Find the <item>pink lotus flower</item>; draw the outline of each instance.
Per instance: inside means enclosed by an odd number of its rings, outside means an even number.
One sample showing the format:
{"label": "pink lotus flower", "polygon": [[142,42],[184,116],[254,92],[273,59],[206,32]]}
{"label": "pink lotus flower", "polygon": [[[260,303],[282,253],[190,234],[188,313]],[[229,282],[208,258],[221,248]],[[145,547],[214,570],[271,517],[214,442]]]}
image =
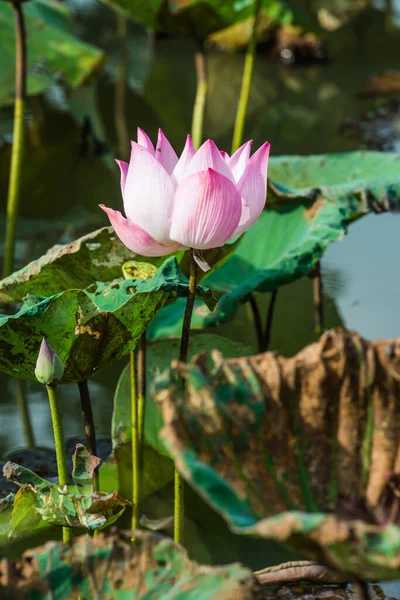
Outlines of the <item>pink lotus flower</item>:
{"label": "pink lotus flower", "polygon": [[121,186],[126,218],[118,211],[99,205],[107,214],[116,233],[124,244],[133,252],[147,256],[164,256],[184,247],[203,250],[222,246],[231,238],[240,234],[250,227],[259,217],[265,205],[269,143],[265,142],[250,158],[251,141],[247,142],[231,156],[224,152],[220,152],[213,141],[208,140],[195,152],[189,134],[182,154],[179,159],[163,132],[159,130],[156,150],[145,132],[138,128],[137,142],[131,142],[132,146],[130,162],[117,161],[121,172]]}

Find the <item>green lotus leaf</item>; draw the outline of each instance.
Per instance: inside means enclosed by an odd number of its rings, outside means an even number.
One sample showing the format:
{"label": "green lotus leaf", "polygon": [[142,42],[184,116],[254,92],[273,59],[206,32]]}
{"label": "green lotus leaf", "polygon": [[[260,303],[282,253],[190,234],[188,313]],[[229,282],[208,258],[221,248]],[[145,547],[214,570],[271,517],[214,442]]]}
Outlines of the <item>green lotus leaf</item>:
{"label": "green lotus leaf", "polygon": [[111,493],[94,490],[93,479],[94,468],[99,464],[99,459],[89,454],[84,446],[78,444],[73,459],[73,477],[76,484],[62,489],[56,484],[44,480],[31,471],[14,463],[8,462],[3,469],[3,476],[20,486],[15,498],[13,509],[9,536],[14,538],[22,536],[40,525],[42,520],[49,524],[79,528],[99,529],[114,523],[123,512],[126,506],[132,504],[123,498],[115,491]]}
{"label": "green lotus leaf", "polygon": [[[23,6],[26,23],[26,28],[29,33],[27,60],[27,92],[31,95],[39,94],[47,88],[53,85],[60,76],[70,85],[74,87],[81,85],[91,77],[102,65],[105,58],[101,50],[74,37],[68,8],[64,5],[59,4],[46,0],[33,0]],[[0,7],[0,51],[2,58],[2,67],[0,77],[0,105],[13,104],[15,93],[15,21],[14,12],[10,2],[1,2]]]}
{"label": "green lotus leaf", "polygon": [[72,477],[74,484],[85,489],[88,488],[92,491],[94,491],[94,472],[101,462],[101,459],[91,454],[83,444],[77,444],[72,459],[73,466]]}
{"label": "green lotus leaf", "polygon": [[205,318],[205,326],[229,321],[235,313],[240,302],[246,300],[252,292],[269,292],[311,272],[320,259],[329,243],[342,239],[350,221],[369,213],[396,210],[400,208],[400,183],[399,168],[400,160],[399,155],[375,152],[353,152],[339,154],[299,157],[294,156],[271,158],[269,168],[269,183],[267,207],[259,219],[245,234],[234,255],[221,268],[206,279],[208,286],[218,294],[224,293],[215,311]]}
{"label": "green lotus leaf", "polygon": [[133,592],[137,600],[155,598],[173,600],[206,598],[210,600],[224,599],[247,600],[259,597],[256,581],[249,570],[237,563],[221,567],[200,566],[189,559],[184,549],[169,539],[152,534],[136,531],[134,545],[129,534],[120,534],[106,537],[98,536],[92,539],[85,536],[77,538],[68,546],[53,542],[25,553],[19,561],[1,563],[1,570],[10,574],[7,590],[0,584],[0,596],[7,592],[10,597],[26,600],[42,600],[51,596],[55,600],[64,600],[77,597],[92,598],[94,589],[97,595],[112,600],[131,600]]}
{"label": "green lotus leaf", "polygon": [[[141,257],[129,251],[116,236],[112,227],[104,227],[80,238],[69,244],[53,246],[45,255],[0,281],[0,303],[22,302],[28,294],[34,294],[39,297],[48,297],[72,289],[85,289],[93,286],[93,282],[108,283],[123,276],[123,268],[130,279],[148,279],[150,272],[153,277],[155,267],[159,267],[166,261],[165,257]],[[204,256],[211,268],[211,273],[228,260],[235,250],[239,242],[239,240],[219,248],[205,251]],[[179,263],[181,270],[185,275],[189,275],[189,253],[179,252],[174,255]],[[185,287],[185,280],[180,272],[175,274]],[[207,295],[211,303],[213,297]],[[129,270],[130,266],[135,268]]]}
{"label": "green lotus leaf", "polygon": [[[102,465],[100,469],[101,489],[108,490],[118,489],[123,497],[132,497],[131,404],[130,371],[129,363],[122,372],[115,391],[112,430],[113,450],[112,454]],[[159,490],[173,479],[173,465],[168,452],[159,437],[163,422],[158,406],[154,403],[151,388],[149,384],[145,412],[145,424],[144,469],[143,478],[144,488],[143,495],[147,496]],[[170,366],[171,362],[179,356],[180,339],[171,339],[148,345],[146,354],[147,380],[150,382],[166,368]],[[217,348],[227,356],[240,356],[251,352],[251,349],[243,344],[233,342],[219,336],[207,334],[192,337],[189,349],[189,356],[192,356],[204,348]]]}
{"label": "green lotus leaf", "polygon": [[[268,204],[286,202],[294,198],[335,202],[342,205],[350,217],[357,217],[370,212],[382,212],[400,209],[400,180],[398,169],[400,158],[398,154],[373,151],[357,151],[351,152],[303,156],[286,156],[272,157],[269,162],[269,197]],[[321,202],[314,207],[313,212],[321,208]]]}
{"label": "green lotus leaf", "polygon": [[[131,441],[131,399],[130,376],[130,367],[128,364],[122,372],[117,385],[114,398],[114,406],[112,426],[112,435],[114,447],[122,445]],[[172,361],[179,358],[180,339],[168,339],[148,345],[146,355],[147,381],[151,382],[165,370],[170,367]],[[213,348],[218,350],[226,357],[238,357],[252,353],[252,348],[243,344],[212,334],[201,334],[191,337],[188,356],[192,357],[201,350]],[[159,454],[169,457],[164,445],[159,438],[159,434],[163,426],[163,420],[158,406],[153,401],[151,384],[147,389],[145,424],[145,443],[155,449]]]}
{"label": "green lotus leaf", "polygon": [[[135,21],[156,30],[175,35],[191,35],[195,34],[196,38],[204,39],[213,32],[223,29],[228,28],[228,32],[221,32],[222,42],[234,48],[246,44],[250,37],[251,33],[252,16],[254,11],[252,3],[246,2],[238,4],[216,0],[169,0],[165,3],[161,0],[153,0],[145,3],[138,0],[102,0],[108,5]],[[290,22],[292,18],[292,12],[282,0],[262,0],[259,22],[259,38],[264,40],[264,34],[278,23]],[[235,29],[235,25],[239,25],[244,22],[245,33],[236,41],[237,36],[232,36],[229,28]]]}
{"label": "green lotus leaf", "polygon": [[252,357],[225,360],[217,353],[199,355],[188,365],[180,364],[158,380],[158,395],[166,424],[162,437],[179,470],[190,483],[226,520],[233,532],[281,541],[306,556],[322,562],[334,570],[369,580],[391,579],[400,577],[400,514],[397,501],[400,477],[400,400],[398,384],[400,373],[400,339],[368,342],[355,333],[340,328],[332,330],[290,359],[270,352]]}
{"label": "green lotus leaf", "polygon": [[[41,340],[45,336],[64,364],[63,383],[78,382],[90,377],[134,348],[138,340],[152,319],[169,298],[187,293],[188,281],[179,269],[175,257],[170,257],[163,264],[152,279],[146,281],[138,280],[122,280],[106,284],[99,282],[88,291],[70,290],[42,300],[28,307],[24,307],[15,315],[0,316],[0,369],[14,376],[35,380],[34,370]],[[197,291],[209,304],[215,301],[211,293],[198,286]]]}
{"label": "green lotus leaf", "polygon": [[30,263],[25,267],[7,277],[0,282],[0,302],[21,302],[26,294],[34,292],[37,296],[48,297],[70,289],[85,289],[95,281],[109,281],[120,277],[122,265],[134,256],[120,241],[111,227],[104,227],[80,238],[70,244],[64,245],[57,245],[49,249],[47,253],[38,259]]}
{"label": "green lotus leaf", "polygon": [[4,536],[7,536],[11,526],[12,515],[15,497],[15,494],[11,493],[5,497],[0,499],[0,544],[2,544]]}

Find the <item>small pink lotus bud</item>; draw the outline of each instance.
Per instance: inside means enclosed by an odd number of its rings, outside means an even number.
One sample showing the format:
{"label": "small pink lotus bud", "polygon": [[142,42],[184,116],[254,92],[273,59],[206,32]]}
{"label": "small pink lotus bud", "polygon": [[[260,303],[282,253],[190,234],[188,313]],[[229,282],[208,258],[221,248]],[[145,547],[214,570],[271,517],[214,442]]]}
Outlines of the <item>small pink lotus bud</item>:
{"label": "small pink lotus bud", "polygon": [[46,339],[47,338],[43,338],[35,368],[35,375],[40,383],[50,386],[55,385],[62,379],[64,372],[64,368],[62,363],[58,356]]}

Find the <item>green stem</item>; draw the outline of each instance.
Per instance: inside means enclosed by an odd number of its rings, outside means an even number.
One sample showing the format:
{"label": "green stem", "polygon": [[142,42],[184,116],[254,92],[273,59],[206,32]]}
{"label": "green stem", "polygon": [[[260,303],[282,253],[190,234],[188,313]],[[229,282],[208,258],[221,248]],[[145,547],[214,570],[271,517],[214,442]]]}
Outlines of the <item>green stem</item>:
{"label": "green stem", "polygon": [[117,67],[114,95],[114,112],[115,128],[117,136],[119,156],[128,161],[130,149],[129,136],[127,124],[126,113],[127,73],[128,68],[127,61],[127,17],[120,14],[117,17],[117,35],[119,42],[119,57]]}
{"label": "green stem", "polygon": [[[81,403],[82,418],[87,448],[88,450],[93,456],[97,456],[97,446],[94,421],[93,416],[91,401],[87,380],[78,383]],[[98,469],[96,469],[94,476],[94,486],[95,490],[99,491],[99,478]]]}
{"label": "green stem", "polygon": [[139,514],[140,516],[141,503],[143,494],[144,480],[144,443],[146,396],[146,333],[143,333],[139,341],[137,352],[137,377],[138,399],[138,433],[139,455],[139,499],[138,497]]}
{"label": "green stem", "polygon": [[136,353],[132,350],[130,353],[130,370],[131,392],[131,426],[132,448],[132,501],[133,505],[132,510],[132,517],[131,526],[133,532],[138,529],[139,504],[139,448],[138,425],[138,397],[136,383]]}
{"label": "green stem", "polygon": [[[13,4],[15,19],[16,43],[16,67],[14,120],[13,133],[13,141],[11,159],[7,206],[7,217],[5,241],[3,271],[3,278],[13,272],[16,237],[16,230],[20,192],[24,141],[24,112],[26,93],[26,35],[24,19],[21,3],[17,0]],[[20,381],[15,381],[15,394],[23,426],[26,447],[34,447],[33,428],[31,422],[26,399]]]}
{"label": "green stem", "polygon": [[269,306],[267,314],[263,343],[262,347],[262,351],[265,352],[269,350],[270,346],[271,337],[274,312],[278,290],[278,288],[272,292]]}
{"label": "green stem", "polygon": [[324,330],[324,316],[323,293],[323,285],[321,271],[321,266],[319,261],[314,269],[312,276],[313,286],[314,312],[315,333],[318,338]]}
{"label": "green stem", "polygon": [[[60,410],[59,409],[57,394],[55,386],[46,386],[49,400],[54,438],[58,473],[59,485],[62,488],[68,485],[68,472],[64,440],[63,428]],[[63,527],[63,541],[68,543],[72,538],[72,533],[71,529],[67,527]]]}
{"label": "green stem", "polygon": [[258,351],[260,354],[263,350],[264,340],[261,315],[258,306],[257,301],[254,295],[250,295],[248,301],[252,312],[255,330],[257,338]]}
{"label": "green stem", "polygon": [[15,396],[18,408],[22,422],[25,443],[28,448],[34,448],[35,442],[33,430],[29,412],[27,400],[23,386],[23,382],[18,379],[14,379],[14,388]]}
{"label": "green stem", "polygon": [[16,237],[16,230],[20,192],[23,155],[24,137],[24,117],[26,90],[26,33],[22,5],[18,0],[14,0],[13,5],[15,16],[16,44],[16,85],[14,115],[13,140],[10,169],[10,174],[7,205],[7,218],[3,272],[3,278],[13,272]]}
{"label": "green stem", "polygon": [[195,149],[197,150],[200,146],[202,142],[204,118],[208,86],[206,64],[206,59],[203,45],[199,42],[199,47],[195,54],[195,63],[197,79],[197,84],[195,101],[193,110],[192,123],[192,141]]}
{"label": "green stem", "polygon": [[[191,249],[190,258],[190,270],[188,294],[182,329],[180,350],[179,359],[182,362],[187,362],[190,337],[191,322],[195,299],[197,283],[197,265],[194,259],[193,252]],[[183,543],[184,533],[184,483],[179,473],[175,468],[175,476],[174,480],[175,484],[174,497],[174,540],[178,543]]]}
{"label": "green stem", "polygon": [[242,142],[244,126],[246,118],[247,109],[251,85],[254,64],[256,45],[256,31],[259,13],[260,12],[261,0],[254,0],[254,19],[252,32],[246,54],[242,79],[242,83],[235,123],[232,144],[232,153],[238,149]]}

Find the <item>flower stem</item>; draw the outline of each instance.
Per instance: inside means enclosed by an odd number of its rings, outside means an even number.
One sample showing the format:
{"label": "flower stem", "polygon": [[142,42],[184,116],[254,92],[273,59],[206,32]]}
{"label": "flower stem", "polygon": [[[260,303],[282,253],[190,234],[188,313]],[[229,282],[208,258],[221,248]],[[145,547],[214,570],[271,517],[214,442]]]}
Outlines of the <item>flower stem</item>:
{"label": "flower stem", "polygon": [[278,290],[277,289],[272,292],[270,302],[268,309],[265,328],[264,335],[262,350],[265,352],[269,350],[271,338],[274,311]]}
{"label": "flower stem", "polygon": [[254,326],[257,338],[258,352],[262,352],[264,345],[264,339],[262,327],[262,321],[260,313],[258,306],[257,301],[254,295],[250,295],[248,300],[253,316]]}
{"label": "flower stem", "polygon": [[139,448],[138,425],[138,397],[136,383],[137,383],[136,370],[136,351],[130,351],[130,370],[131,392],[131,426],[132,448],[132,504],[133,502],[132,513],[131,528],[133,532],[138,528],[139,508]]}
{"label": "flower stem", "polygon": [[[59,486],[63,489],[68,483],[68,472],[64,440],[63,428],[56,390],[56,386],[46,386],[49,400],[53,430],[55,445],[57,465],[58,472]],[[72,538],[72,533],[71,529],[67,527],[63,527],[63,541],[68,543]]]}
{"label": "flower stem", "polygon": [[206,102],[208,87],[206,63],[206,60],[203,43],[199,42],[198,49],[195,54],[195,63],[197,79],[197,84],[195,101],[193,110],[192,123],[192,141],[195,149],[197,150],[200,146],[202,142],[204,117]]}
{"label": "flower stem", "polygon": [[260,13],[261,0],[254,0],[254,18],[252,32],[246,53],[242,79],[242,83],[235,123],[232,144],[232,153],[238,149],[242,142],[244,126],[246,118],[247,109],[251,85],[254,64],[256,45],[256,31],[259,13]]}
{"label": "flower stem", "polygon": [[[78,385],[80,395],[82,416],[83,423],[87,447],[87,448],[91,455],[97,456],[97,447],[95,429],[90,395],[87,380],[79,382]],[[97,468],[94,475],[94,486],[95,490],[99,491],[99,476]]]}
{"label": "flower stem", "polygon": [[318,338],[322,333],[324,329],[324,316],[323,293],[323,284],[321,272],[321,265],[319,260],[311,275],[313,283],[314,314],[315,333]]}
{"label": "flower stem", "polygon": [[[13,139],[11,159],[7,206],[7,218],[3,269],[3,278],[13,272],[16,236],[16,230],[20,192],[24,139],[24,116],[26,92],[26,32],[22,5],[19,0],[14,0],[13,5],[15,17],[16,45],[16,70]],[[23,426],[26,447],[34,447],[33,429],[30,418],[27,401],[20,380],[15,380],[15,394]]]}
{"label": "flower stem", "polygon": [[22,423],[25,443],[28,448],[34,448],[35,442],[33,430],[29,412],[27,399],[25,393],[22,380],[16,379],[14,381],[14,391],[17,404]]}
{"label": "flower stem", "polygon": [[126,103],[128,67],[127,42],[127,16],[118,13],[117,18],[117,34],[119,45],[119,56],[117,66],[114,96],[114,112],[115,128],[117,136],[119,156],[128,161],[129,155],[129,138],[126,115]]}
{"label": "flower stem", "polygon": [[3,278],[13,272],[16,236],[16,230],[21,181],[24,139],[24,117],[26,90],[26,35],[24,17],[22,7],[22,3],[18,0],[13,0],[13,5],[15,16],[16,44],[16,85],[14,115],[13,138],[7,206],[7,219],[4,256],[3,273]]}
{"label": "flower stem", "polygon": [[139,491],[138,504],[139,516],[140,514],[141,504],[143,492],[144,480],[144,444],[145,418],[147,383],[146,380],[146,333],[143,333],[139,341],[137,352],[137,377],[138,399],[138,433],[139,455]]}
{"label": "flower stem", "polygon": [[[182,362],[187,362],[190,337],[191,322],[195,299],[197,283],[197,266],[193,254],[193,250],[190,251],[190,270],[188,294],[182,329],[180,350],[179,359]],[[179,472],[175,468],[175,473],[174,484],[175,488],[174,493],[174,540],[178,543],[183,543],[184,531],[184,483]]]}

